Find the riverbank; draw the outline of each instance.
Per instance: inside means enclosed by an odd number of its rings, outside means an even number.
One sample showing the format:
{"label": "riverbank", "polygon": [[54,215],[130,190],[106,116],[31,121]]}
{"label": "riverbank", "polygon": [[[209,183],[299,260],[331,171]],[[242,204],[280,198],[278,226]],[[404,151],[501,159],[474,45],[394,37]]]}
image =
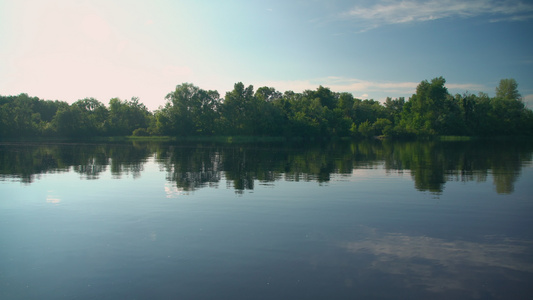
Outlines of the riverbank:
{"label": "riverbank", "polygon": [[31,137],[9,138],[0,138],[0,142],[20,142],[24,143],[28,142],[49,143],[73,143],[87,142],[91,143],[136,142],[205,142],[229,144],[236,143],[280,143],[287,142],[291,143],[298,142],[309,142],[346,141],[376,140],[385,141],[432,141],[453,142],[483,140],[496,141],[510,141],[531,142],[530,137],[524,136],[501,136],[489,137],[467,136],[437,136],[421,137],[406,139],[381,136],[376,136],[372,138],[366,139],[346,137],[305,137],[263,136],[195,136],[183,137],[161,136],[114,136],[112,137],[91,137],[77,138],[55,137]]}

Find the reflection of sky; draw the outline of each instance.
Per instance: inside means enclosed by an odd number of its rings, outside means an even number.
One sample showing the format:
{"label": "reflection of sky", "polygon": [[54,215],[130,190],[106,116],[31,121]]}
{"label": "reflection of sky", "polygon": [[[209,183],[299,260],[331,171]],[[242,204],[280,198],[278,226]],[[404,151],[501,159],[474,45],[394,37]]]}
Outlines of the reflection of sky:
{"label": "reflection of sky", "polygon": [[164,186],[165,194],[166,194],[166,198],[177,198],[181,195],[188,195],[188,192],[184,191],[184,190],[177,187],[176,184],[174,184],[170,182],[166,182]]}
{"label": "reflection of sky", "polygon": [[365,228],[369,235],[365,240],[343,242],[339,246],[354,254],[372,254],[373,258],[370,264],[370,268],[386,274],[402,276],[406,285],[411,287],[423,285],[430,292],[444,292],[452,290],[459,290],[470,291],[474,297],[479,287],[468,284],[473,279],[488,274],[501,276],[516,280],[515,275],[526,272],[533,276],[533,261],[531,261],[531,255],[533,248],[533,241],[511,239],[501,236],[487,236],[481,241],[477,242],[458,240],[451,241],[425,236],[416,236],[399,233],[380,233],[373,229]]}
{"label": "reflection of sky", "polygon": [[52,204],[58,204],[62,201],[61,200],[57,195],[55,195],[53,190],[48,190],[47,193],[46,202]]}
{"label": "reflection of sky", "polygon": [[[383,178],[383,176],[395,176],[400,177],[404,175],[411,176],[410,170],[406,170],[386,169],[385,163],[381,162],[379,165],[375,165],[370,167],[357,168],[357,167],[353,169],[349,177],[348,177],[350,181],[372,180],[378,178]],[[382,171],[377,173],[376,170]]]}

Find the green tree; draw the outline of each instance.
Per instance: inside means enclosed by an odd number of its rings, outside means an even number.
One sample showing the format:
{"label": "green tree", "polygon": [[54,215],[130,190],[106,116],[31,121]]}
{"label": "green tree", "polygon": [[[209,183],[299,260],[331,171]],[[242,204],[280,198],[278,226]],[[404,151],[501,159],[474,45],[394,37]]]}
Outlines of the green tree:
{"label": "green tree", "polygon": [[79,125],[80,133],[83,136],[92,136],[101,135],[105,134],[105,123],[107,119],[108,111],[106,107],[100,102],[94,98],[84,98],[73,103],[72,106],[76,114],[80,113],[78,121]]}
{"label": "green tree", "polygon": [[248,135],[253,133],[254,123],[255,122],[254,117],[259,113],[256,106],[253,105],[255,101],[254,93],[252,84],[247,87],[246,88],[242,82],[239,82],[234,85],[234,89],[226,94],[224,101],[221,107],[223,131],[227,134]]}
{"label": "green tree", "polygon": [[387,117],[389,120],[395,123],[398,122],[401,115],[402,110],[403,112],[403,107],[405,103],[405,99],[404,97],[400,97],[396,99],[393,99],[389,97],[387,97],[384,104]]}
{"label": "green tree", "polygon": [[310,99],[318,99],[320,103],[323,107],[326,107],[331,110],[335,108],[337,105],[337,98],[335,94],[328,88],[324,87],[320,85],[317,89],[318,90],[314,91],[308,90],[304,91],[304,96]]}
{"label": "green tree", "polygon": [[367,120],[359,125],[357,129],[359,133],[362,137],[368,138],[373,137],[375,133],[373,128],[370,122]]}
{"label": "green tree", "polygon": [[283,135],[287,119],[281,107],[275,104],[279,102],[283,98],[283,94],[272,87],[268,87],[264,86],[257,89],[255,93],[253,102],[255,119],[254,126],[254,134],[264,136],[276,136]]}
{"label": "green tree", "polygon": [[276,90],[272,87],[268,87],[264,86],[265,87],[261,87],[256,91],[254,97],[262,101],[269,102],[275,101],[281,99],[283,95],[282,93]]}
{"label": "green tree", "polygon": [[506,98],[502,98],[496,97],[491,99],[491,103],[492,109],[490,114],[491,120],[494,124],[494,133],[502,135],[513,134],[520,133],[520,129],[522,125],[520,121],[522,117],[525,112],[525,107],[522,101]]}
{"label": "green tree", "polygon": [[491,100],[491,110],[489,114],[494,125],[494,134],[503,135],[516,134],[520,134],[524,133],[523,129],[530,127],[526,122],[528,113],[517,89],[518,85],[514,79],[502,79],[496,89],[496,97]]}
{"label": "green tree", "polygon": [[185,83],[177,86],[175,90],[166,96],[167,102],[164,108],[156,113],[157,125],[160,131],[165,134],[186,136],[193,135],[211,135],[214,131],[215,121],[218,114],[218,106],[220,101],[218,92],[214,91],[207,91],[200,88],[189,83]]}
{"label": "green tree", "polygon": [[521,95],[518,91],[518,84],[515,79],[510,78],[512,79],[501,79],[498,87],[496,87],[496,98],[504,99],[509,100],[519,100],[521,99]]}
{"label": "green tree", "polygon": [[372,124],[372,128],[375,134],[378,135],[385,135],[387,136],[391,134],[393,129],[392,122],[388,119],[383,118],[379,118]]}
{"label": "green tree", "polygon": [[35,113],[33,110],[33,104],[38,101],[38,98],[33,98],[24,93],[20,94],[20,95],[8,98],[2,106],[2,112],[3,126],[5,130],[1,130],[4,132],[4,136],[18,137],[27,136],[32,136],[37,134],[37,127],[36,123],[40,123],[40,115]]}
{"label": "green tree", "polygon": [[59,109],[54,117],[52,122],[56,132],[61,136],[72,137],[81,137],[89,135],[89,133],[84,121],[85,117],[81,109],[77,106],[71,106],[63,107]]}
{"label": "green tree", "polygon": [[352,94],[348,93],[344,92],[346,93],[341,93],[338,98],[337,107],[342,110],[344,118],[345,117],[347,117],[351,119],[354,117],[353,109],[355,101],[355,100]]}
{"label": "green tree", "polygon": [[466,101],[472,101],[472,104],[467,104],[468,106],[472,106],[472,112],[465,121],[468,127],[472,129],[472,134],[476,135],[487,136],[494,134],[495,130],[495,123],[493,119],[491,100],[489,96],[485,93],[480,93],[476,96],[471,94]]}
{"label": "green tree", "polygon": [[368,121],[371,123],[375,122],[379,118],[385,118],[386,116],[385,108],[381,104],[379,101],[364,99],[366,100],[355,99],[353,107],[353,119],[354,123],[359,124],[364,123],[362,122]]}
{"label": "green tree", "polygon": [[140,103],[138,97],[132,97],[130,101],[125,100],[123,101],[118,98],[112,98],[109,102],[109,112],[106,125],[108,135],[127,135],[132,134],[133,131],[137,129],[143,129],[147,130],[150,124],[151,113],[147,109],[144,104]]}
{"label": "green tree", "polygon": [[446,81],[443,77],[436,77],[429,82],[426,80],[422,81],[417,87],[416,91],[405,105],[402,114],[400,124],[404,131],[408,132],[412,132],[418,135],[433,135],[438,133],[443,130],[450,105],[449,103],[450,99],[447,89],[444,85]]}

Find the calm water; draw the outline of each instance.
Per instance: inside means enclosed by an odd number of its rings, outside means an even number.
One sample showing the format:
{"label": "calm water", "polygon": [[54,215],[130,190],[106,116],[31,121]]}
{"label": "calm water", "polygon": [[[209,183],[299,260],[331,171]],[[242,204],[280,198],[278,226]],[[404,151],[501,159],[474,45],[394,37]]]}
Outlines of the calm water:
{"label": "calm water", "polygon": [[495,142],[401,143],[366,142],[306,145],[137,144],[0,144],[0,299],[533,299],[533,145]]}

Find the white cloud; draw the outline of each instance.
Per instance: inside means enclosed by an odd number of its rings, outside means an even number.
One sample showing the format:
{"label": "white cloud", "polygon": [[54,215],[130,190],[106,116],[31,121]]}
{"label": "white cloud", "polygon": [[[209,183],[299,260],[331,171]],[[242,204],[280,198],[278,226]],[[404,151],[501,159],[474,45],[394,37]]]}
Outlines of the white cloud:
{"label": "white cloud", "polygon": [[330,76],[329,77],[305,80],[274,81],[264,82],[257,86],[270,86],[282,91],[292,90],[296,92],[301,92],[305,90],[314,90],[321,85],[330,89],[335,92],[349,92],[354,94],[355,96],[360,95],[365,97],[365,98],[370,96],[375,92],[402,93],[414,93],[418,82],[375,82],[352,78]]}
{"label": "white cloud", "polygon": [[465,83],[461,84],[455,83],[449,83],[451,84],[446,84],[446,87],[449,89],[460,90],[464,92],[465,91],[482,91],[488,89],[484,86],[479,84]]}
{"label": "white cloud", "polygon": [[409,0],[405,1],[382,1],[370,7],[365,7],[357,6],[346,12],[341,14],[342,17],[352,19],[363,23],[364,31],[388,24],[393,24],[423,22],[446,18],[458,17],[462,18],[477,17],[481,16],[488,17],[490,22],[509,21],[524,21],[533,18],[533,4],[512,0],[500,1],[488,0],[490,1],[480,0],[467,1],[449,0],[434,0],[426,1]]}
{"label": "white cloud", "polygon": [[533,109],[533,94],[529,94],[524,96],[523,97],[523,101],[527,108],[532,109]]}

